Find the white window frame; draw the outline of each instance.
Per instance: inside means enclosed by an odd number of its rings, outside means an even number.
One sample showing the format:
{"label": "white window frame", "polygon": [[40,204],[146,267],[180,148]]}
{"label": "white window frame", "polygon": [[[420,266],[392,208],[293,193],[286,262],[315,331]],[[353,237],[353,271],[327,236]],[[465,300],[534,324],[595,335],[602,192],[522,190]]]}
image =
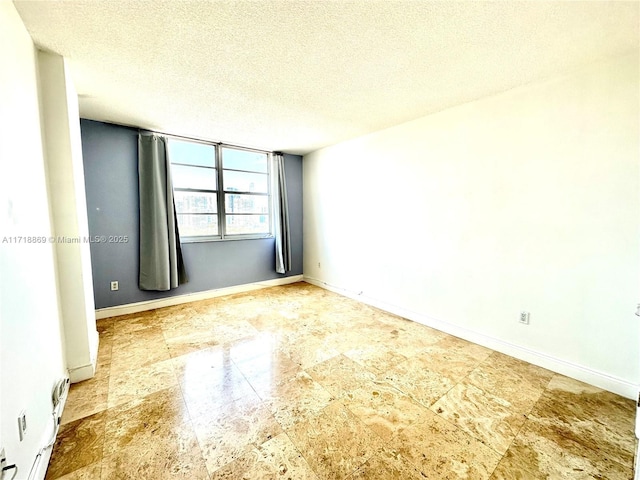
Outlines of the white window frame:
{"label": "white window frame", "polygon": [[[215,151],[215,167],[202,167],[206,168],[216,168],[217,189],[191,189],[187,187],[174,187],[174,191],[204,191],[216,194],[217,205],[218,235],[212,235],[180,236],[181,243],[193,243],[219,241],[255,239],[273,238],[274,234],[273,223],[272,152],[216,142],[212,142],[184,137],[170,135],[166,135],[168,142],[175,141],[204,144],[213,147]],[[228,193],[259,195],[267,197],[268,210],[267,214],[269,230],[267,233],[250,233],[230,234],[226,232],[226,220],[227,214],[224,196]],[[267,154],[267,173],[223,168],[223,148]],[[259,173],[267,176],[267,193],[244,192],[226,191],[224,183],[224,170],[244,172],[254,174]],[[169,154],[169,161],[173,166],[173,163]],[[182,161],[175,164],[186,165]]]}

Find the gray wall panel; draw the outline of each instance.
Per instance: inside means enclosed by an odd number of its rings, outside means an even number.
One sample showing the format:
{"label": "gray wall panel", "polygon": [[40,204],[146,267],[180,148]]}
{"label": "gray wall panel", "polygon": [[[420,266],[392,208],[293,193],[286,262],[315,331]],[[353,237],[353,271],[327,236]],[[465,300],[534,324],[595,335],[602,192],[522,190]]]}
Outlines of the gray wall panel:
{"label": "gray wall panel", "polygon": [[[137,285],[138,271],[138,228],[137,129],[83,119],[81,125],[90,236],[128,236],[128,243],[91,243],[91,253],[96,309],[244,284],[279,278],[283,276],[275,272],[274,239],[238,240],[182,244],[183,254],[190,282],[170,292],[151,292],[139,290]],[[285,168],[290,212],[292,252],[292,271],[285,276],[302,274],[302,157],[285,154]],[[110,291],[111,280],[119,281],[119,291]]]}

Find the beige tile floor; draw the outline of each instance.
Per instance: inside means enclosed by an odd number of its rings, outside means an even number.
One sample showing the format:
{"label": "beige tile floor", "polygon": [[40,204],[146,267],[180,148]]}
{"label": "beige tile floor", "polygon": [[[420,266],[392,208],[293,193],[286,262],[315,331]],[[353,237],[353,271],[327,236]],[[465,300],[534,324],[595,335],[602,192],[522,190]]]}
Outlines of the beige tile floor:
{"label": "beige tile floor", "polygon": [[72,386],[46,479],[328,479],[593,479],[631,479],[635,444],[633,432],[635,407],[632,401],[303,283],[98,321],[100,338],[99,367],[95,378]]}

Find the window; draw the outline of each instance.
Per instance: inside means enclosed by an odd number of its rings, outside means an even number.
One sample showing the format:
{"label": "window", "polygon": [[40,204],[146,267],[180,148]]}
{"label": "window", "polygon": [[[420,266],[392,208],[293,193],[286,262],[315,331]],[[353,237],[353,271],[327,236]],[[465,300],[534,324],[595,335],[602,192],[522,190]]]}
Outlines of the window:
{"label": "window", "polygon": [[271,235],[271,215],[269,157],[267,152],[239,148],[216,144],[180,140],[169,138],[169,154],[172,172],[175,202],[181,239],[196,240],[242,238],[262,238]]}

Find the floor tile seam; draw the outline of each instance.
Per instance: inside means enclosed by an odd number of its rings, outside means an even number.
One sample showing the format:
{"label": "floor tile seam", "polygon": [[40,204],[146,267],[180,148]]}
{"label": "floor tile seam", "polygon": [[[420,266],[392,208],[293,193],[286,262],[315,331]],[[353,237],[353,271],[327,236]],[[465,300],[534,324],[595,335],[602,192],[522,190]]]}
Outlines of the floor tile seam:
{"label": "floor tile seam", "polygon": [[96,357],[96,365],[106,364],[110,364],[112,359],[112,353],[110,349],[107,355],[103,349],[102,351],[100,346],[99,349],[98,353]]}
{"label": "floor tile seam", "polygon": [[[142,402],[122,412],[121,411],[121,415],[128,415],[130,411],[139,407],[149,396],[157,394],[173,388],[176,386],[170,386],[148,394],[108,408],[103,411],[105,416],[104,423],[105,433],[104,431],[105,440],[103,446],[103,458],[111,455],[105,455],[106,448],[107,444],[106,437],[106,431],[107,425],[112,418],[109,414],[109,411],[113,411],[118,408],[122,407],[128,403],[137,400],[142,400]],[[183,419],[176,425],[181,426],[190,421],[190,419],[187,420]],[[161,424],[160,427],[165,428],[165,424]],[[195,432],[192,426],[192,430]],[[187,412],[188,415],[188,409]]]}
{"label": "floor tile seam", "polygon": [[[362,421],[363,420],[335,397],[330,403],[321,409],[315,416],[320,416],[327,409],[334,404],[338,403],[350,413],[361,425],[364,430],[377,437],[384,445],[385,440],[367,425]],[[296,422],[288,429],[283,429],[284,433],[289,437],[292,443],[305,460],[310,467],[314,472],[318,478],[322,478],[311,466],[308,460],[288,433],[297,425],[304,422]],[[345,478],[345,480],[356,472],[371,458],[377,453],[375,451],[370,455],[350,472]]]}
{"label": "floor tile seam", "polygon": [[[156,391],[142,395],[142,397],[133,397],[136,398],[144,398],[152,394],[172,387],[178,385],[180,385],[178,376],[172,363],[171,362],[171,356],[167,359],[161,360],[147,363],[143,365],[119,372],[115,372],[115,375],[122,374],[127,374],[135,370],[140,370],[162,362],[168,362],[168,364],[171,369],[175,383],[167,387],[162,388]],[[116,407],[127,403],[133,399],[128,400],[109,407],[109,402],[111,398],[112,390],[111,380],[115,377],[110,374],[109,379],[109,383],[107,401],[107,409]]]}
{"label": "floor tile seam", "polygon": [[368,372],[376,377],[381,375],[385,375],[388,371],[395,367],[395,366],[390,368],[386,371],[381,373],[367,366],[355,359],[350,357],[345,353],[353,349],[351,349],[344,352],[341,352],[341,354],[350,360],[356,363],[362,368]]}
{"label": "floor tile seam", "polygon": [[[417,399],[414,399],[421,404],[426,406],[430,411],[432,406],[446,396],[459,384],[467,377],[470,373],[469,373],[464,377],[457,381],[452,378],[453,377],[448,376],[427,368],[430,373],[434,373],[451,381],[452,385],[449,389],[429,405],[426,405]],[[406,392],[409,395],[413,398],[414,397]],[[433,412],[436,413],[438,412]]]}
{"label": "floor tile seam", "polygon": [[[485,389],[477,385],[468,378],[472,375],[472,373],[479,369],[482,365],[491,355],[490,353],[485,359],[477,364],[463,376],[443,395],[437,400],[434,404],[445,396],[458,385],[464,383],[472,385],[477,388],[481,390],[483,393],[487,393]],[[492,353],[496,352],[492,350]],[[452,377],[446,377],[450,379]]]}
{"label": "floor tile seam", "polygon": [[[505,457],[518,438],[520,434],[529,420],[528,416],[523,423],[509,443],[508,447],[505,450],[504,454],[501,454],[501,457],[491,473],[490,478],[493,478],[493,474],[498,468],[498,467]],[[528,471],[530,470],[525,469],[526,472],[532,475],[532,478],[535,477],[536,472]]]}
{"label": "floor tile seam", "polygon": [[247,375],[240,369],[236,363],[233,358],[229,358],[236,369],[240,374],[244,380],[245,380],[252,390],[262,402],[266,402],[268,399],[262,397]]}
{"label": "floor tile seam", "polygon": [[113,341],[111,356],[118,355],[123,355],[123,353],[129,353],[133,351],[133,354],[138,353],[144,349],[144,351],[153,350],[158,348],[162,345],[166,345],[167,343],[164,337],[160,338],[156,338],[151,340],[147,339],[138,339],[135,341],[118,343],[117,341]]}
{"label": "floor tile seam", "polygon": [[[428,411],[431,411],[430,407],[427,407],[422,404],[406,393],[402,391],[395,386],[385,381],[382,381],[395,390],[416,406],[423,408]],[[348,394],[353,393],[353,389],[349,390],[343,390],[340,395],[334,396],[336,401],[340,401],[340,403],[352,413],[359,418],[361,417],[355,413],[351,408],[344,403],[342,399]],[[408,422],[406,426],[412,425],[418,421],[417,417]],[[361,402],[357,402],[360,406],[366,407],[366,405]]]}
{"label": "floor tile seam", "polygon": [[100,346],[98,353],[96,357],[96,365],[105,364],[105,363],[110,365],[112,360],[112,348],[110,345],[109,350],[108,358],[106,361],[103,357],[102,361],[100,358],[101,357]]}
{"label": "floor tile seam", "polygon": [[162,327],[155,325],[147,325],[149,326],[142,327],[134,330],[123,332],[114,331],[111,336],[113,343],[123,343],[121,337],[126,337],[133,336],[137,335],[146,330],[152,329],[154,328],[160,330],[162,333]]}
{"label": "floor tile seam", "polygon": [[[207,471],[207,475],[211,480],[211,475],[206,467],[206,460],[196,430],[191,417],[187,419],[183,418],[173,426],[183,427],[187,426],[190,430],[196,442],[202,463]],[[104,460],[114,456],[133,447],[129,445],[119,448],[113,453],[106,455],[107,442],[106,437],[107,417],[105,412],[104,428],[105,426],[104,438],[102,448],[102,454],[100,460],[101,463],[100,468],[101,469],[100,478],[102,478],[102,465],[104,464]],[[144,399],[151,395],[168,390],[176,386],[170,386],[149,394],[139,397]],[[110,410],[125,404],[121,404],[106,410]],[[189,417],[189,410],[187,409],[187,414]],[[123,413],[127,415],[128,410]],[[187,408],[186,403],[183,405]],[[185,402],[183,397],[182,401]],[[162,424],[163,427],[166,424]]]}
{"label": "floor tile seam", "polygon": [[293,446],[295,450],[300,456],[308,467],[310,471],[312,471],[317,480],[321,480],[321,477],[311,465],[298,446],[293,440],[292,438],[287,431],[288,430],[283,429],[283,434],[287,437],[289,441]]}
{"label": "floor tile seam", "polygon": [[542,397],[545,390],[541,390],[539,395],[537,397],[536,401],[532,403],[530,407],[527,411],[523,413],[525,420],[522,424],[518,430],[511,443],[509,449],[513,443],[523,430],[528,423],[532,422],[532,413],[535,407]]}
{"label": "floor tile seam", "polygon": [[[519,467],[517,471],[519,473],[526,473],[531,476],[527,478],[535,479],[539,477],[540,472],[533,471],[525,467]],[[494,475],[495,473],[506,456],[506,452],[498,462],[492,471],[490,475],[489,480],[494,480]],[[507,471],[511,473],[511,469]],[[549,477],[544,477],[547,478]]]}
{"label": "floor tile seam", "polygon": [[99,340],[100,342],[100,346],[109,345],[109,349],[113,343],[113,333],[99,332],[98,333]]}
{"label": "floor tile seam", "polygon": [[[128,446],[121,449],[120,450],[109,455],[103,456],[100,461],[100,479],[105,480],[107,479],[102,479],[102,473],[104,469],[104,463],[115,457],[130,448]],[[198,449],[201,451],[200,445],[198,443]],[[206,465],[204,459],[203,457],[203,465]],[[207,474],[210,480],[210,476],[207,470]],[[135,480],[144,480],[140,478]],[[122,478],[121,476],[116,478]],[[130,478],[129,476],[124,478]],[[197,442],[197,437],[196,440]],[[205,469],[206,471],[206,466]],[[94,479],[97,480],[99,479]]]}
{"label": "floor tile seam", "polygon": [[111,353],[113,346],[113,334],[100,334],[99,332],[98,337],[99,342],[98,345],[98,357],[100,352],[100,347],[105,348],[105,345],[109,345],[108,346],[109,353]]}
{"label": "floor tile seam", "polygon": [[[397,453],[400,456],[410,465],[418,471],[423,476],[423,467],[421,464],[417,464],[413,459],[408,457],[404,455],[393,446],[392,442],[396,435],[394,434],[381,448],[379,451],[382,451],[384,449],[390,450]],[[373,458],[377,453],[369,457]],[[354,474],[358,471],[356,470]]]}
{"label": "floor tile seam", "polygon": [[202,444],[198,435],[194,432],[199,451],[209,479],[217,472],[227,467],[234,462],[239,458],[243,456],[251,450],[252,446],[255,446],[255,443],[248,443],[242,446],[242,450],[236,457],[225,463],[219,466],[210,472],[207,460],[204,455],[204,449]]}
{"label": "floor tile seam", "polygon": [[109,408],[106,407],[100,410],[92,411],[91,413],[85,414],[79,417],[66,421],[63,424],[61,421],[60,426],[61,426],[69,424],[75,421],[84,419],[96,414],[104,412]]}
{"label": "floor tile seam", "polygon": [[[478,368],[480,364],[475,365],[474,367],[465,374],[457,381],[455,380],[455,376],[453,376],[443,373],[439,370],[430,368],[432,362],[427,362],[430,366],[424,368],[430,372],[439,376],[445,377],[450,380],[456,384],[462,381]],[[465,358],[464,361],[465,363],[469,363],[468,358]],[[425,351],[428,350],[428,347],[423,350]],[[418,357],[417,353],[414,357]],[[394,366],[391,370],[397,366]]]}
{"label": "floor tile seam", "polygon": [[[108,374],[106,380],[105,378],[107,385],[107,397],[105,403],[105,408],[88,414],[85,414],[79,417],[72,420],[66,421],[65,422],[60,424],[62,427],[62,425],[66,425],[75,421],[90,417],[90,416],[107,410],[109,389],[110,375]],[[68,405],[69,408],[72,405]]]}
{"label": "floor tile seam", "polygon": [[[471,371],[438,400],[438,401],[445,396],[459,384],[463,384],[470,385],[480,390],[486,395],[501,399],[510,405],[514,403],[497,394],[490,391],[486,388],[473,381],[470,377],[480,366],[480,365]],[[536,399],[526,411],[518,411],[509,409],[513,415],[524,415],[526,419],[529,419],[531,413],[544,393],[543,389],[536,388],[536,390],[540,390],[540,393],[538,394]],[[521,426],[518,430],[522,428]]]}
{"label": "floor tile seam", "polygon": [[[240,366],[244,363],[247,363],[256,359],[241,361],[237,361],[232,358],[230,359],[234,365],[243,376],[246,381],[250,383],[249,379]],[[290,353],[287,351],[285,351],[287,359],[291,361],[294,364],[298,366],[302,370],[301,366],[291,358]],[[288,373],[296,368],[295,366],[287,370],[281,373]],[[252,338],[250,337],[244,337],[236,341],[240,341],[246,338]],[[259,358],[260,356],[256,357]]]}
{"label": "floor tile seam", "polygon": [[[475,381],[470,377],[478,368],[482,368],[479,366],[471,371],[462,381],[466,381],[468,384],[473,386],[483,391],[483,392],[491,394],[491,395],[502,399],[506,401],[510,404],[514,403],[508,400],[501,395],[492,392],[488,392],[486,387]],[[545,387],[537,387],[533,384],[525,380],[531,389],[539,392],[529,408],[524,412],[517,412],[528,415],[532,412],[534,408],[545,392]]]}
{"label": "floor tile seam", "polygon": [[452,388],[429,407],[428,407],[430,411],[440,419],[444,421],[451,426],[456,430],[468,437],[483,445],[498,455],[502,458],[508,449],[506,449],[504,453],[499,452],[493,447],[489,445],[483,440],[474,435],[469,433],[452,421],[442,415],[433,409],[434,404],[448,394],[457,384]]}
{"label": "floor tile seam", "polygon": [[[336,398],[336,401],[340,402],[343,407],[351,412],[353,416],[359,419],[362,424],[382,441],[384,447],[391,442],[398,432],[396,431],[391,432],[391,435],[386,440],[374,430],[369,427],[364,421],[362,417],[355,412],[339,398]],[[402,428],[406,428],[418,423],[420,419],[416,418],[417,419],[413,419],[403,426]],[[431,410],[421,405],[419,405],[427,410]]]}
{"label": "floor tile seam", "polygon": [[[120,369],[117,365],[121,362],[116,362],[116,370],[110,370],[110,377],[112,372],[114,375],[120,374],[124,374],[132,371],[150,366],[164,361],[168,361],[172,359],[168,350],[167,352],[168,358],[149,360],[137,365],[130,366],[129,368]],[[113,363],[110,364],[113,366]]]}
{"label": "floor tile seam", "polygon": [[[377,382],[382,383],[386,386],[394,390],[400,394],[408,398],[413,402],[423,407],[425,406],[419,402],[406,392],[405,393],[402,389],[388,381],[387,379],[382,377],[387,373],[374,377],[374,378],[360,383],[356,389],[360,388],[368,382],[376,383]],[[350,389],[349,391],[345,390],[346,393],[350,393],[355,389]],[[424,408],[429,408],[428,406]]]}
{"label": "floor tile seam", "polygon": [[[265,402],[270,400],[280,398],[278,397],[272,397],[264,398],[258,391],[250,379],[251,377],[246,375],[238,365],[232,358],[231,360],[235,367],[240,373],[261,401]],[[293,367],[285,372],[281,373],[288,374],[292,372],[297,368],[300,368],[299,372],[295,375],[302,373],[306,374],[315,383],[328,393],[331,398],[335,397],[323,386],[314,379],[306,370],[299,367]],[[287,355],[293,364],[298,364],[291,359],[287,352]]]}
{"label": "floor tile seam", "polygon": [[430,410],[433,405],[448,393],[451,389],[455,387],[455,385],[448,390],[444,394],[434,401],[429,405],[428,405],[418,398],[413,394],[402,389],[401,387],[394,384],[385,379],[386,382],[392,386],[397,389],[410,398],[419,405],[425,408]]}
{"label": "floor tile seam", "polygon": [[99,342],[98,352],[96,356],[96,366],[105,365],[109,365],[109,369],[110,368],[112,361],[113,346],[112,343],[109,347],[109,351],[108,360],[102,359],[102,361],[100,361],[101,354],[104,355],[104,350],[101,351],[101,343]]}
{"label": "floor tile seam", "polygon": [[[312,412],[312,415],[307,418],[304,418],[300,420],[294,420],[292,424],[288,427],[280,421],[276,415],[278,413],[285,411],[287,407],[277,403],[283,397],[271,397],[263,401],[268,405],[272,415],[277,423],[283,431],[292,428],[296,425],[303,423],[307,421],[314,416],[320,415],[322,411],[336,401],[336,398],[330,394],[330,398],[329,403],[316,412]],[[291,405],[291,403],[287,403],[287,405]]]}
{"label": "floor tile seam", "polygon": [[[106,414],[107,413],[99,412],[104,414],[105,418],[101,419],[102,423],[102,438],[98,441],[102,443],[99,448],[99,458],[92,462],[85,464],[81,465],[73,471],[65,473],[62,477],[71,473],[75,472],[92,464],[96,462],[102,462],[104,455],[104,449],[106,433]],[[55,478],[61,478],[60,476]],[[56,441],[57,444],[57,438]],[[54,446],[55,449],[55,443]],[[87,418],[89,417],[84,417]],[[53,455],[53,450],[52,453]]]}
{"label": "floor tile seam", "polygon": [[423,349],[422,347],[420,350],[410,355],[407,355],[403,353],[399,352],[399,354],[405,357],[405,360],[402,361],[392,367],[393,368],[394,368],[411,360],[418,356],[419,354]]}
{"label": "floor tile seam", "polygon": [[[70,389],[86,388],[85,385],[91,385],[90,381],[94,381],[94,383],[97,383],[102,380],[102,381],[106,380],[110,378],[111,370],[111,365],[110,363],[106,366],[103,365],[101,366],[98,365],[93,376],[91,378],[75,383],[71,384]],[[104,368],[108,371],[105,373]],[[99,376],[105,377],[100,379]]]}
{"label": "floor tile seam", "polygon": [[[197,415],[192,414],[187,402],[186,405],[186,410],[195,431],[195,424],[208,415],[209,415],[210,411]],[[258,408],[263,406],[269,410],[269,417],[279,426],[282,431],[284,431],[283,427],[276,418],[267,401],[263,400],[258,396],[256,395],[260,400]],[[230,422],[243,419],[245,415],[241,411],[234,414],[224,416],[224,421]],[[251,395],[252,394],[247,394],[232,400],[227,403],[233,403],[243,399]],[[223,412],[225,407],[218,407],[215,412]],[[213,419],[212,423],[216,421]]]}
{"label": "floor tile seam", "polygon": [[[509,445],[504,452],[501,452],[492,446],[486,443],[485,440],[464,430],[458,425],[452,421],[447,418],[443,416],[438,412],[432,408],[437,401],[428,409],[440,418],[450,424],[454,426],[462,432],[489,448],[497,454],[502,458],[506,454],[513,443],[522,430],[529,419],[528,415],[522,414],[526,416],[525,420],[520,427],[517,428],[517,432],[514,432],[513,437],[509,443]],[[519,412],[515,412],[515,416],[519,414]],[[487,393],[484,390],[480,389],[485,393]],[[511,429],[511,425],[508,425],[510,429]]]}
{"label": "floor tile seam", "polygon": [[[55,478],[51,477],[45,476],[45,480],[58,480],[66,476],[70,475],[91,465],[94,463],[99,463],[99,475],[97,479],[91,479],[94,480],[100,480],[102,476],[102,462],[103,458],[101,457],[100,459],[86,465],[80,467],[70,472],[68,472],[61,476],[56,476]],[[46,471],[45,474],[46,476]]]}
{"label": "floor tile seam", "polygon": [[195,428],[194,424],[196,419],[192,413],[189,407],[189,403],[187,400],[187,395],[185,394],[185,390],[176,370],[173,363],[173,356],[171,359],[171,367],[177,382],[177,386],[180,392],[182,400],[186,410],[187,414],[192,425],[191,425],[197,440],[198,440],[199,447],[204,459],[204,455],[202,453],[202,448],[195,432]]}

